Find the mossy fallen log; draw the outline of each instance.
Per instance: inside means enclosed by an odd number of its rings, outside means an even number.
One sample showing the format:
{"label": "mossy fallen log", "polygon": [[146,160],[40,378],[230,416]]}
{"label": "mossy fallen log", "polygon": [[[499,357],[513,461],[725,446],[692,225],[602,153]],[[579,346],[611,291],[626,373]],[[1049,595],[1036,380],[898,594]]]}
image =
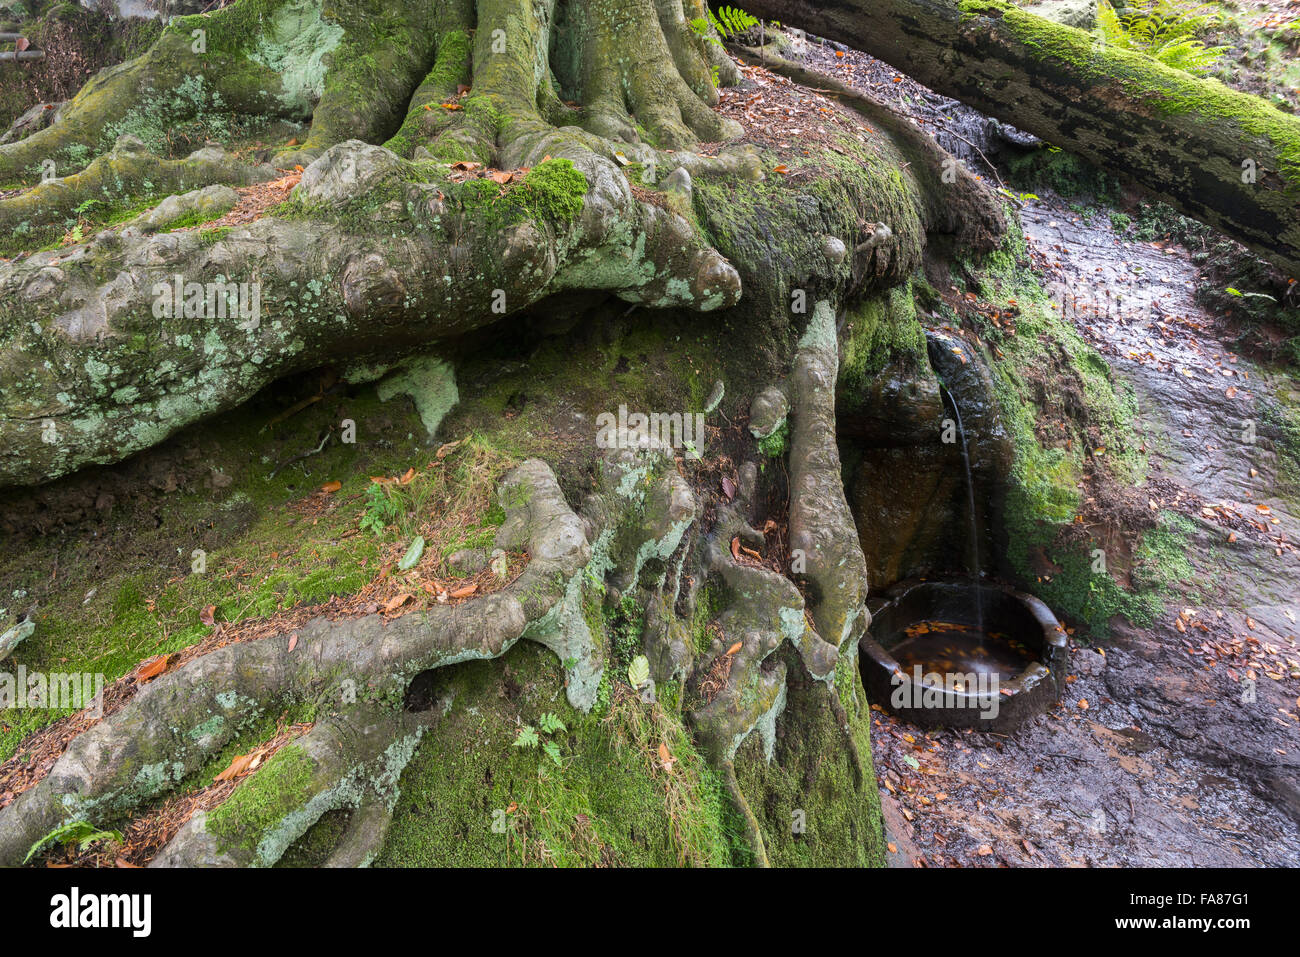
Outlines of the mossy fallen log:
{"label": "mossy fallen log", "polygon": [[776,19],[864,50],[931,87],[1139,183],[1161,199],[1260,252],[1292,275],[1300,275],[1300,121],[1258,98],[1162,64],[1141,53],[1109,47],[1083,30],[1054,23],[998,0],[817,0],[756,0],[745,5],[753,14]]}

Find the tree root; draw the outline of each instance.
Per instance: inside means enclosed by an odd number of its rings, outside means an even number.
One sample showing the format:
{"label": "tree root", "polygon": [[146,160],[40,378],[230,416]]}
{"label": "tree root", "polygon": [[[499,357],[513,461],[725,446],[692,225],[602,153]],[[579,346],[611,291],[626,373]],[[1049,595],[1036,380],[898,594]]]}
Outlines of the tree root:
{"label": "tree root", "polygon": [[373,822],[376,805],[389,813],[396,800],[399,778],[431,720],[425,715],[386,712],[370,706],[359,706],[316,725],[309,733],[277,752],[258,772],[243,782],[227,800],[210,811],[195,813],[150,863],[151,867],[235,866],[270,866],[326,812],[343,808],[366,810],[337,851],[340,864],[361,865],[375,849],[361,822]]}
{"label": "tree root", "polygon": [[881,101],[849,86],[833,77],[743,45],[731,45],[750,58],[762,58],[762,66],[799,84],[833,97],[864,117],[872,126],[886,131],[908,157],[923,188],[919,191],[928,207],[927,223],[932,231],[952,235],[961,248],[984,252],[994,249],[1007,228],[1003,206],[992,189],[963,166],[908,117],[900,114]]}
{"label": "tree root", "polygon": [[811,613],[819,633],[837,650],[856,643],[871,620],[866,608],[867,572],[853,517],[844,494],[835,425],[835,386],[838,374],[838,348],[834,314],[829,302],[816,302],[796,358],[790,381],[792,400],[790,518],[790,543],[792,555],[802,559],[805,568],[802,573],[812,590]]}
{"label": "tree root", "polygon": [[[571,154],[587,188],[574,219],[517,212],[508,195],[492,205],[516,223],[503,228],[474,198],[438,177],[423,181],[413,168],[382,148],[353,142],[334,147],[304,173],[294,200],[312,215],[294,219],[268,217],[221,235],[215,242],[190,232],[150,236],[104,233],[88,244],[0,265],[0,294],[13,306],[0,328],[0,367],[18,369],[0,412],[0,486],[46,480],[93,462],[111,462],[151,445],[202,416],[233,407],[279,376],[346,356],[384,355],[388,359],[500,319],[492,306],[502,297],[511,313],[566,289],[603,288],[633,302],[708,310],[729,306],[740,297],[737,272],[679,216],[636,200],[613,162],[552,142],[554,155]],[[355,195],[392,194],[395,201],[370,213],[365,232],[341,232],[336,219],[351,217]],[[175,296],[176,279],[215,273],[229,278],[218,286],[191,285]],[[246,309],[237,282],[256,283],[257,310]],[[201,323],[175,314],[194,305]],[[158,314],[161,300],[178,321]],[[33,370],[32,356],[48,360]]]}
{"label": "tree root", "polygon": [[0,227],[8,231],[59,223],[76,216],[80,208],[90,202],[113,203],[152,193],[170,196],[215,184],[245,186],[274,179],[278,172],[270,165],[251,166],[213,147],[206,147],[181,160],[161,159],[147,152],[144,143],[133,137],[119,137],[112,151],[100,156],[82,171],[63,178],[45,181],[16,196],[0,201]]}
{"label": "tree root", "polygon": [[[387,622],[379,615],[340,621],[316,619],[296,631],[296,642],[283,635],[220,648],[150,682],[123,707],[74,739],[49,773],[0,812],[0,863],[20,862],[33,842],[66,820],[120,816],[162,794],[216,755],[240,730],[276,708],[295,700],[331,704],[370,701],[399,705],[412,678],[424,671],[468,660],[498,657],[524,636],[551,645],[560,625],[553,611],[591,555],[582,522],[566,505],[548,466],[530,459],[503,479],[499,498],[508,515],[496,539],[498,546],[511,551],[526,543],[531,558],[523,573],[503,590],[457,606],[439,606]],[[574,682],[569,693],[576,707],[591,707],[581,696],[589,682]],[[599,671],[599,664],[586,661],[568,666],[582,677]]]}

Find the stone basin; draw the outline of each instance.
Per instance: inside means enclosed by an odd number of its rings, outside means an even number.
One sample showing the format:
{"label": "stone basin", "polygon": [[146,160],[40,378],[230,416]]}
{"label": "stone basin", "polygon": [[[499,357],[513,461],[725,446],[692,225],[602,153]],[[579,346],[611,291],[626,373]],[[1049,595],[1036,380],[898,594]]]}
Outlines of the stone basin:
{"label": "stone basin", "polygon": [[1028,717],[1046,711],[1060,699],[1068,654],[1066,636],[1052,612],[1038,599],[1004,586],[963,581],[916,581],[899,583],[872,604],[872,624],[860,643],[862,675],[869,701],[920,727],[962,727],[1004,732],[1018,727]]}

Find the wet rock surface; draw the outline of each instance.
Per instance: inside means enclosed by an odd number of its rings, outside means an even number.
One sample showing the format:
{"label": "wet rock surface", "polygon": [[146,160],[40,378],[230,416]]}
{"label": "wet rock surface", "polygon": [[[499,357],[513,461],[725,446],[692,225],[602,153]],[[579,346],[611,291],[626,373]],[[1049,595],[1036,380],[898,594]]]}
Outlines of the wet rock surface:
{"label": "wet rock surface", "polygon": [[[1296,401],[1297,381],[1234,353],[1231,324],[1199,307],[1193,294],[1199,276],[1186,249],[1119,236],[1102,214],[1087,220],[1053,195],[1026,203],[1020,214],[1036,263],[1065,314],[1137,392],[1140,428],[1151,470],[1143,489],[1155,509],[1174,509],[1196,524],[1186,556],[1195,570],[1150,629],[1116,623],[1109,641],[1097,647],[1072,646],[1064,702],[1010,735],[950,730],[922,731],[874,708],[872,742],[893,866],[1296,866],[1300,859],[1300,721],[1300,638],[1300,558],[1292,547],[1300,533],[1300,506],[1280,475],[1271,396]],[[1015,131],[920,86],[878,60],[810,38],[796,54],[807,64],[890,101],[972,169],[996,177],[986,160],[1031,143]],[[1254,422],[1256,442],[1242,441],[1247,422]]]}
{"label": "wet rock surface", "polygon": [[[1300,660],[1300,592],[1296,553],[1288,546],[1298,535],[1296,502],[1281,493],[1271,439],[1244,448],[1239,436],[1243,418],[1263,422],[1262,403],[1295,383],[1231,352],[1229,328],[1194,302],[1195,269],[1184,250],[1126,240],[1098,217],[1089,223],[1051,197],[1022,211],[1027,236],[1064,312],[1136,390],[1152,468],[1145,491],[1157,507],[1177,509],[1198,526],[1187,551],[1195,573],[1154,626],[1140,629],[1119,621],[1104,646],[1073,647],[1064,702],[1010,736],[946,730],[924,733],[881,713],[873,718],[873,749],[884,793],[911,817],[909,842],[927,865],[1294,866],[1300,861],[1300,721],[1296,719],[1300,676],[1288,663]],[[1240,645],[1242,653],[1226,659],[1217,650]]]}

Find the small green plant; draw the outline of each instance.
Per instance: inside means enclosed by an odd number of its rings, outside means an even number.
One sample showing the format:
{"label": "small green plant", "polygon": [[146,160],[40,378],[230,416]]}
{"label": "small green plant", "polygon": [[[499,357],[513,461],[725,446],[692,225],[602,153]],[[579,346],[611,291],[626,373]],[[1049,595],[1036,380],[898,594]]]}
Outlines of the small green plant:
{"label": "small green plant", "polygon": [[65,823],[54,829],[32,845],[22,864],[26,864],[45,847],[55,843],[63,845],[76,842],[79,850],[83,852],[96,842],[103,840],[110,840],[116,843],[122,843],[121,832],[100,830],[88,822],[79,820]]}
{"label": "small green plant", "polygon": [[725,6],[719,8],[716,14],[706,8],[706,17],[691,19],[690,24],[693,31],[702,38],[722,47],[722,41],[719,36],[730,39],[759,24],[759,20],[741,9]]}
{"label": "small green plant", "polygon": [[1233,287],[1229,286],[1225,288],[1225,292],[1231,296],[1243,298],[1263,299],[1276,303],[1277,299],[1273,296],[1264,293],[1252,292],[1248,291],[1244,292]]}
{"label": "small green plant", "polygon": [[766,458],[782,458],[788,450],[789,432],[788,421],[783,420],[779,426],[769,435],[758,441],[758,448]]}
{"label": "small green plant", "polygon": [[627,671],[628,683],[635,689],[639,689],[649,681],[649,663],[645,655],[637,655],[630,664]]}
{"label": "small green plant", "polygon": [[[556,714],[548,712],[539,717],[537,726],[525,725],[518,733],[513,746],[523,748],[539,748],[554,762],[557,767],[562,766],[562,757],[559,745],[555,738],[567,732],[567,728]],[[547,740],[543,741],[541,734],[548,735]]]}
{"label": "small green plant", "polygon": [[378,483],[373,483],[366,489],[366,508],[360,522],[360,528],[364,531],[370,531],[377,535],[382,535],[387,526],[397,520],[400,510],[398,505],[389,494],[386,487]]}
{"label": "small green plant", "polygon": [[632,597],[624,595],[609,621],[608,628],[614,660],[618,662],[630,662],[640,651],[642,634],[644,626],[644,614]]}
{"label": "small green plant", "polygon": [[1223,46],[1207,47],[1195,36],[1214,22],[1208,6],[1184,7],[1175,0],[1142,0],[1126,7],[1121,14],[1108,0],[1099,0],[1096,35],[1107,45],[1145,53],[1167,65],[1194,74],[1204,74],[1228,48]]}

